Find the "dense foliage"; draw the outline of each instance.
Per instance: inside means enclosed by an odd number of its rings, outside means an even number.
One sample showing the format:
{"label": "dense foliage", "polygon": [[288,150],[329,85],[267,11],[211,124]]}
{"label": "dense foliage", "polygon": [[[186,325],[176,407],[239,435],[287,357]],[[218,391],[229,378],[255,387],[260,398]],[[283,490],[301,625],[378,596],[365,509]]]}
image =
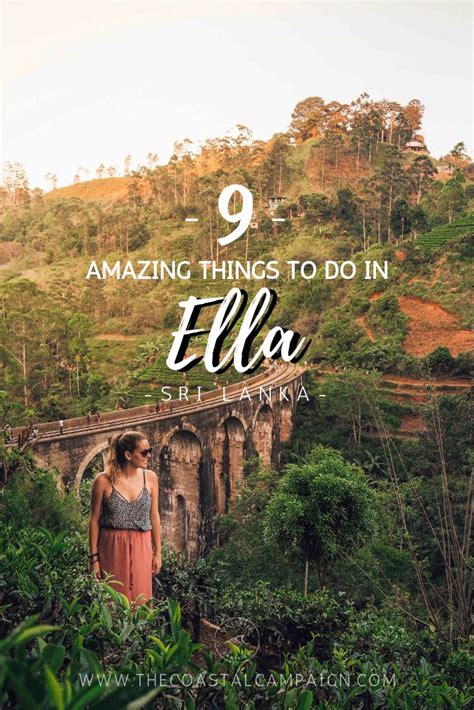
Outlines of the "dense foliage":
{"label": "dense foliage", "polygon": [[[267,707],[342,707],[351,701],[354,707],[408,704],[418,707],[468,707],[468,685],[473,663],[465,650],[440,640],[432,631],[418,631],[393,608],[375,609],[370,602],[358,610],[346,595],[323,589],[305,596],[291,587],[273,588],[261,581],[241,591],[220,581],[215,564],[200,559],[194,566],[167,551],[159,591],[181,600],[189,613],[182,618],[178,605],[159,596],[152,607],[146,605],[134,610],[121,595],[103,583],[93,582],[85,569],[85,540],[79,532],[55,532],[46,528],[15,527],[5,523],[0,536],[1,579],[1,635],[0,656],[3,670],[0,690],[3,706],[29,708],[38,705],[69,708],[122,706],[135,700],[148,707]],[[203,615],[219,624],[234,616],[252,619],[254,631],[243,648],[230,644],[224,656],[221,647],[204,648],[192,640],[194,614]],[[160,684],[146,683],[143,674],[160,674]],[[52,528],[58,522],[48,516]]]}

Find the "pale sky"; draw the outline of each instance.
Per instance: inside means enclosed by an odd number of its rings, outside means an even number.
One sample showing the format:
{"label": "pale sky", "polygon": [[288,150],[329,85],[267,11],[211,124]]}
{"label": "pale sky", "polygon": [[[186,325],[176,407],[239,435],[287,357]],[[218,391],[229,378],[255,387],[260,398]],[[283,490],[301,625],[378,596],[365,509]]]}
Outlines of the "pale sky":
{"label": "pale sky", "polygon": [[424,134],[429,148],[436,157],[446,153],[457,141],[465,141],[472,156],[472,18],[470,2],[261,2],[165,3],[157,0],[89,2],[25,2],[20,0],[2,3],[2,160],[22,162],[33,186],[46,188],[45,173],[56,172],[59,185],[69,184],[80,165],[88,167],[92,178],[99,163],[116,166],[122,174],[124,157],[131,153],[134,164],[145,163],[147,152],[157,153],[162,163],[168,161],[174,141],[187,137],[195,141],[223,135],[239,122],[249,127],[257,139],[268,139],[274,132],[287,130],[295,103],[311,95],[348,103],[365,90],[375,99],[387,98],[404,104],[414,97],[425,103]]}

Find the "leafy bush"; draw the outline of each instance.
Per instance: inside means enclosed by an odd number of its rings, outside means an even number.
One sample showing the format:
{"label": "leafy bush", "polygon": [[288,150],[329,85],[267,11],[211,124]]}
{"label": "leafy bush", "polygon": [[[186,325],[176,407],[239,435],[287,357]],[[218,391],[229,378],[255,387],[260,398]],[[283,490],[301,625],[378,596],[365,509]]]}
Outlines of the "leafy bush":
{"label": "leafy bush", "polygon": [[422,371],[424,368],[430,373],[434,375],[444,375],[448,374],[462,376],[469,376],[471,372],[473,361],[471,353],[460,353],[457,357],[453,357],[448,347],[439,347],[426,356],[421,364]]}
{"label": "leafy bush", "polygon": [[[182,629],[179,607],[171,602],[168,606],[169,623],[166,630],[160,630],[161,639],[156,635],[148,637],[146,650],[135,661],[117,665],[113,672],[107,672],[108,668],[101,663],[96,653],[85,646],[84,641],[91,641],[91,636],[84,638],[82,633],[70,633],[61,627],[38,623],[38,617],[31,617],[13,631],[0,645],[0,661],[3,672],[0,679],[0,697],[3,707],[16,708],[54,707],[75,710],[84,707],[114,708],[127,706],[133,701],[140,701],[140,706],[150,702],[155,696],[163,694],[173,675],[197,670],[197,666],[191,659],[199,647],[191,641],[188,633]],[[119,635],[122,645],[128,638],[134,625],[143,626],[137,613],[130,612],[125,629],[128,633]],[[151,688],[138,682],[139,673],[154,674],[160,672],[160,684]],[[180,693],[192,701],[192,693],[183,686]],[[43,637],[48,635],[54,637],[46,643]],[[118,602],[114,594],[109,601]]]}
{"label": "leafy bush", "polygon": [[[322,662],[313,651],[311,642],[287,659],[285,667],[288,673],[299,674],[303,678],[311,678],[312,682],[309,686],[314,692],[314,708],[363,708],[368,707],[391,708],[416,708],[422,710],[430,710],[434,708],[456,709],[470,706],[474,697],[468,686],[456,687],[439,664],[430,663],[425,657],[422,647],[415,643],[418,653],[412,664],[405,668],[392,660],[392,655],[390,651],[385,656],[373,651],[366,653],[353,649],[335,648],[331,658]],[[410,633],[405,640],[416,641],[416,635]]]}
{"label": "leafy bush", "polygon": [[337,597],[328,590],[323,589],[306,596],[291,588],[282,587],[273,591],[267,583],[257,582],[253,588],[242,590],[228,589],[222,599],[214,619],[219,623],[228,618],[242,617],[250,620],[256,627],[259,637],[251,638],[256,644],[259,639],[261,657],[276,656],[281,660],[283,652],[293,651],[312,639],[319,658],[328,658],[337,637],[347,626],[352,605],[343,594]]}
{"label": "leafy bush", "polygon": [[38,468],[29,456],[22,456],[18,467],[5,485],[0,502],[0,517],[6,524],[10,523],[16,528],[39,525],[53,532],[66,531],[76,531],[84,529],[84,521],[81,515],[79,501],[75,491],[64,493],[59,490],[58,476],[49,471]]}
{"label": "leafy bush", "polygon": [[200,558],[194,562],[188,562],[183,554],[174,552],[166,543],[163,547],[163,562],[155,592],[160,598],[171,598],[180,604],[185,625],[193,628],[195,639],[199,638],[201,618],[205,617],[210,618],[214,610],[218,605],[221,592],[221,582],[219,574],[219,562],[211,562],[206,558]]}
{"label": "leafy bush", "polygon": [[433,351],[425,358],[425,362],[429,369],[431,371],[436,374],[451,372],[455,364],[455,359],[451,354],[447,347],[439,347]]}
{"label": "leafy bush", "polygon": [[367,317],[367,321],[370,327],[380,336],[395,336],[402,341],[407,333],[407,324],[408,318],[400,310],[397,297],[384,293],[381,297],[373,301],[370,306]]}
{"label": "leafy bush", "polygon": [[298,554],[305,561],[307,570],[309,561],[315,561],[321,585],[323,584],[328,565],[336,558],[362,544],[372,535],[375,527],[375,496],[360,468],[345,461],[338,451],[322,446],[315,446],[302,461],[287,466],[275,492],[265,509],[264,528],[265,539],[276,543],[284,555]]}

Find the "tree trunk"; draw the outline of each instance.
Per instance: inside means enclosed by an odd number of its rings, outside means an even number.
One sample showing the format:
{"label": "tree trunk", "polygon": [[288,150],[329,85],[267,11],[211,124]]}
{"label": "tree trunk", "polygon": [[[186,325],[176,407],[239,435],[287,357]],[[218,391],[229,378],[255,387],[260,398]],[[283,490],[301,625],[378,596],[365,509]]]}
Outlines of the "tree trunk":
{"label": "tree trunk", "polygon": [[305,560],[304,586],[304,594],[305,598],[307,596],[308,586],[309,566],[309,560],[307,557]]}
{"label": "tree trunk", "polygon": [[379,200],[378,218],[377,227],[378,239],[378,243],[381,244],[381,216],[382,200],[382,196],[380,193]]}
{"label": "tree trunk", "polygon": [[362,205],[362,218],[363,238],[363,250],[366,251],[368,247],[367,242],[366,228],[365,213],[365,207],[366,206]]}
{"label": "tree trunk", "polygon": [[23,385],[24,405],[26,409],[28,406],[28,399],[27,376],[26,353],[26,344],[23,340],[22,347],[22,363]]}
{"label": "tree trunk", "polygon": [[393,187],[394,171],[394,167],[392,166],[390,177],[389,197],[388,208],[388,214],[387,237],[387,241],[389,241],[391,236],[391,230],[390,219],[392,211],[393,199]]}
{"label": "tree trunk", "polygon": [[209,232],[210,254],[210,258],[212,262],[213,260],[213,243],[212,222],[212,215],[210,207],[210,205],[208,202],[208,212],[209,228]]}

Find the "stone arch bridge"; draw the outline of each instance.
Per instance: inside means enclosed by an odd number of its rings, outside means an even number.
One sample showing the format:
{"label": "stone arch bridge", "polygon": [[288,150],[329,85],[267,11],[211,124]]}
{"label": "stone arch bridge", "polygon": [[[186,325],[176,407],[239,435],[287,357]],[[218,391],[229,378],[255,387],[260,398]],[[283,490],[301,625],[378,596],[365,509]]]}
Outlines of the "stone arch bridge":
{"label": "stone arch bridge", "polygon": [[65,420],[63,434],[59,432],[58,423],[38,424],[39,436],[32,444],[32,451],[39,465],[53,467],[60,472],[61,482],[65,489],[78,486],[88,467],[97,456],[105,458],[111,436],[126,429],[138,429],[144,432],[153,447],[150,468],[159,473],[160,487],[159,504],[163,535],[176,550],[185,551],[190,558],[195,558],[209,547],[213,540],[213,520],[216,513],[224,512],[243,477],[245,460],[257,457],[267,466],[279,464],[280,443],[287,441],[291,434],[298,395],[301,390],[303,369],[288,363],[271,368],[262,374],[226,388],[203,393],[199,402],[197,395],[163,404],[164,411],[157,413],[155,404],[105,413],[97,421],[89,422],[87,417]]}

